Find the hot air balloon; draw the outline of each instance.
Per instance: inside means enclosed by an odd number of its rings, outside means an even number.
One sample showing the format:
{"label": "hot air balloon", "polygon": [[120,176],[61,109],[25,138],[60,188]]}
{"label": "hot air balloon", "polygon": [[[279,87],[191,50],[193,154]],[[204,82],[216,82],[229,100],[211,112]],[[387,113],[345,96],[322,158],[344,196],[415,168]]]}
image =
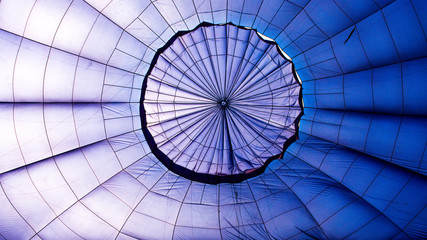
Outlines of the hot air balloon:
{"label": "hot air balloon", "polygon": [[427,239],[427,14],[427,2],[422,0],[235,0],[158,0],[1,0],[0,6],[0,239]]}

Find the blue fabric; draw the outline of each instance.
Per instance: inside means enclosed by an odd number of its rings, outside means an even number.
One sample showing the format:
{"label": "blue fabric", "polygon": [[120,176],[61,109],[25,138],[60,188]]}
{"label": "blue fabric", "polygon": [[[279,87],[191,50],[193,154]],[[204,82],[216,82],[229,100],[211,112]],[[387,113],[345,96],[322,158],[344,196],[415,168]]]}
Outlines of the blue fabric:
{"label": "blue fabric", "polygon": [[[224,0],[101,1],[95,0],[55,1],[1,0],[0,8],[0,239],[423,239],[427,238],[427,0]],[[232,125],[229,137],[218,140],[225,129],[218,119],[208,122],[197,106],[186,106],[189,97],[200,99],[219,94],[227,87],[237,91],[238,85],[228,79],[245,79],[251,88],[242,95],[249,97],[239,108],[242,112],[225,122]],[[208,176],[230,174],[229,167],[219,169],[230,156],[220,154],[228,151],[230,145],[247,142],[248,150],[236,156],[244,175],[252,170],[251,161],[261,159],[269,164],[254,174],[228,182],[203,181],[174,168],[154,151],[153,144],[158,146],[180,165],[199,170]],[[147,127],[141,119],[145,114],[141,109],[141,99],[147,110],[158,113],[149,128],[157,142],[142,132]],[[201,145],[205,154],[194,160],[194,145]],[[283,145],[289,137],[296,141],[282,153]],[[208,31],[193,31],[199,24],[212,26]],[[304,113],[298,125],[298,110],[300,105]],[[164,49],[170,40],[176,40],[173,48]],[[284,65],[278,71],[272,71],[272,65]],[[296,81],[301,81],[302,99],[298,98],[300,90]],[[257,85],[264,80],[270,83],[262,88]],[[252,109],[255,100],[263,103]],[[279,155],[281,159],[268,159],[272,155]],[[149,101],[157,103],[151,109]],[[283,50],[283,58],[276,57]]]}

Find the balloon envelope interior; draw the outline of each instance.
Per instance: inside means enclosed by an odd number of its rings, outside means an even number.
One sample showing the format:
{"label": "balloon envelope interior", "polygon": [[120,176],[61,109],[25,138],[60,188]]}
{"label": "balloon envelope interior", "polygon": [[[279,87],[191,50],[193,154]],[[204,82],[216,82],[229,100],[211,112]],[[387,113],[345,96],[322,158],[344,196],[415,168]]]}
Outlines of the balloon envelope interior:
{"label": "balloon envelope interior", "polygon": [[[229,0],[164,0],[160,1],[138,0],[0,0],[0,239],[330,239],[427,239],[427,233],[427,120],[427,1],[423,0]],[[287,120],[296,118],[285,109],[258,108],[250,100],[235,110],[235,99],[221,98],[218,83],[226,83],[227,90],[238,86],[228,80],[248,81],[247,87],[255,85],[250,82],[265,75],[272,88],[262,101],[291,101],[299,94],[290,90],[289,98],[269,94],[280,85],[286,89],[300,76],[304,113],[294,131],[299,136],[277,160],[272,161],[260,174],[241,181],[213,184],[192,180],[173,171],[154,154],[141,121],[141,97],[151,86],[153,95],[142,105],[147,108],[155,101],[151,123],[165,121],[168,108],[160,101],[171,101],[163,94],[171,90],[174,98],[194,98],[198,91],[182,92],[188,81],[173,82],[175,78],[184,79],[183,71],[172,72],[175,67],[189,73],[206,74],[198,80],[209,82],[212,96],[220,96],[209,111],[240,111],[252,117],[235,114],[233,120],[227,116],[222,118],[232,129],[255,124],[254,129],[241,129],[261,134],[242,137],[231,131],[229,139],[236,138],[241,146],[261,146],[251,155],[264,158],[265,147],[275,155],[284,139],[279,126],[289,126]],[[160,131],[151,131],[153,138],[160,133],[157,146],[172,159],[180,152],[186,153],[175,162],[213,176],[236,173],[256,167],[258,163],[242,163],[251,158],[241,157],[235,163],[230,155],[208,159],[194,155],[182,146],[198,136],[177,135],[174,139],[162,130],[182,131],[174,126],[187,128],[190,121],[182,117],[186,111],[200,111],[201,106],[186,107],[175,104],[174,110],[180,117]],[[192,30],[204,22],[216,25],[197,41],[195,32],[184,35],[160,56],[150,75],[150,66],[158,51],[179,32]],[[290,66],[285,59],[275,57],[277,51],[291,59],[297,75],[287,79]],[[155,87],[156,74],[171,74],[165,79],[176,86],[168,88],[163,82]],[[244,55],[233,45],[257,49],[252,58]],[[245,93],[258,101],[265,84]],[[232,78],[223,74],[234,70],[242,76],[253,73],[253,78]],[[197,167],[221,159],[225,168]],[[204,63],[227,55],[227,65]],[[273,39],[281,48],[274,51],[264,44]],[[229,141],[211,137],[219,143],[230,152]],[[175,146],[161,145],[165,134]],[[273,66],[282,66],[272,75],[266,70]],[[235,31],[229,23],[246,28]],[[204,94],[196,102],[203,102],[209,94]],[[205,129],[200,121],[192,125]],[[239,42],[242,35],[253,37]],[[276,79],[287,83],[274,85]],[[190,56],[185,54],[196,52],[201,55]],[[175,58],[172,49],[182,57]],[[201,139],[197,144],[208,146]],[[237,70],[234,64],[243,65]]]}

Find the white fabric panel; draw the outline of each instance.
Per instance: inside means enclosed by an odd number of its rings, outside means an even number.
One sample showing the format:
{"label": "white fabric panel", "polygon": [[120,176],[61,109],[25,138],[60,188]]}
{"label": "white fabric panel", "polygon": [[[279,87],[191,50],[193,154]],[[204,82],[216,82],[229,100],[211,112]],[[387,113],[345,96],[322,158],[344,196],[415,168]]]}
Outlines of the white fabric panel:
{"label": "white fabric panel", "polygon": [[147,143],[146,142],[145,137],[141,131],[137,131],[133,132],[135,133],[140,142],[140,143],[142,146],[146,151],[147,152],[151,151]]}
{"label": "white fabric panel", "polygon": [[83,240],[84,238],[77,235],[68,227],[62,221],[57,218],[39,232],[39,236],[43,238],[44,239],[81,239]]}
{"label": "white fabric panel", "polygon": [[44,102],[72,102],[72,98],[74,81],[75,73],[78,57],[55,49],[52,49],[50,53],[47,65],[46,70],[44,81]]}
{"label": "white fabric panel", "polygon": [[211,5],[213,18],[213,23],[217,24],[226,23],[227,21],[227,14],[226,10],[227,4],[227,0],[219,0],[215,1],[211,1]]}
{"label": "white fabric panel", "polygon": [[22,36],[30,13],[33,6],[36,1],[26,0],[3,0],[0,5],[0,13],[1,19],[0,24],[0,28],[5,30]]}
{"label": "white fabric panel", "polygon": [[102,86],[104,82],[105,68],[107,66],[83,58],[79,58],[75,80],[74,86],[73,99],[74,102],[99,102],[101,99]]}
{"label": "white fabric panel", "polygon": [[74,0],[71,6],[68,10],[58,29],[53,46],[59,49],[71,52],[75,54],[79,55],[82,49],[87,37],[99,14],[96,10],[90,7],[82,0]]}
{"label": "white fabric panel", "polygon": [[134,209],[140,201],[146,194],[149,190],[142,185],[142,184],[133,177],[126,172],[122,171],[116,175],[103,184],[102,186],[112,193],[118,198],[122,201],[128,206]]}
{"label": "white fabric panel", "polygon": [[112,137],[125,133],[132,131],[133,131],[132,123],[133,121],[132,117],[125,117],[123,118],[118,118],[105,120],[105,125],[107,136],[108,137]]}
{"label": "white fabric panel", "polygon": [[116,25],[105,17],[100,15],[97,19],[86,40],[83,47],[81,55],[85,56],[93,60],[98,61],[103,63],[107,63],[110,58],[112,53],[114,50],[123,31]]}
{"label": "white fabric panel", "polygon": [[133,120],[131,111],[129,103],[116,103],[114,104],[103,104],[103,113],[105,121],[107,137],[111,137],[115,136],[132,131],[134,130],[132,124]]}
{"label": "white fabric panel", "polygon": [[151,153],[137,162],[128,167],[125,171],[138,180],[145,188],[150,189],[152,188],[165,173],[166,169]]}
{"label": "white fabric panel", "polygon": [[144,55],[142,59],[142,61],[135,73],[137,74],[144,75],[146,74],[150,65],[150,63],[155,54],[155,50],[151,49],[152,48],[147,48],[147,50]]}
{"label": "white fabric panel", "polygon": [[108,85],[104,85],[103,88],[102,102],[108,103],[109,102],[118,102],[129,103],[130,101],[132,90],[131,88],[114,86]]}
{"label": "white fabric panel", "polygon": [[200,20],[200,22],[213,22],[213,15],[211,11],[211,4],[203,0],[197,0],[193,2],[196,8],[196,11]]}
{"label": "white fabric panel", "polygon": [[175,33],[173,29],[169,27],[161,34],[159,39],[153,43],[153,48],[157,49],[161,47],[163,47],[164,43],[165,43],[174,36]]}
{"label": "white fabric panel", "polygon": [[[144,76],[142,75],[134,75],[133,84],[133,88],[140,90],[141,90],[143,81],[144,81]],[[142,61],[141,65],[144,64]],[[139,96],[140,98],[140,95]]]}
{"label": "white fabric panel", "polygon": [[[133,145],[141,143],[136,134],[139,134],[139,132],[131,132],[115,137],[111,138],[108,140],[114,150],[115,151],[119,151]],[[149,150],[149,149],[150,148],[146,149]]]}
{"label": "white fabric panel", "polygon": [[[80,198],[98,186],[100,182],[107,180],[121,170],[121,168],[109,144],[105,142],[105,144],[98,143],[98,144],[55,157],[56,164],[52,159],[45,160],[28,168],[31,182],[24,167],[22,170],[12,172],[2,175],[0,181],[8,196],[17,208],[27,221],[39,230],[46,224],[51,221],[54,216],[53,211],[58,215],[62,213],[77,201],[77,197]],[[94,171],[99,178],[99,181],[95,178]],[[30,216],[26,216],[27,212]]]}
{"label": "white fabric panel", "polygon": [[108,17],[114,22],[124,29],[141,14],[142,11],[150,4],[150,0],[120,0],[106,1],[109,2],[107,6],[101,6],[101,1],[96,0],[87,1],[91,4]]}
{"label": "white fabric panel", "polygon": [[156,49],[162,47],[172,36],[175,32],[170,28],[168,24],[158,11],[155,6],[151,4],[144,11],[138,18],[138,19],[131,24],[127,29],[130,34],[137,38],[142,42],[147,45],[151,46],[152,49]]}
{"label": "white fabric panel", "polygon": [[[141,129],[141,118],[139,116],[139,103],[137,102],[131,102],[130,105],[131,110],[133,118],[133,128],[134,130],[138,130]],[[145,138],[142,133],[136,135],[140,135],[142,138],[139,139],[144,139],[143,141],[145,141]]]}
{"label": "white fabric panel", "polygon": [[[123,233],[138,239],[172,239],[173,230],[174,226],[170,224],[137,212],[133,212],[129,218],[121,231]],[[144,228],[141,228],[142,221],[144,224]]]}
{"label": "white fabric panel", "polygon": [[43,240],[40,236],[36,235],[32,237],[31,240]]}
{"label": "white fabric panel", "polygon": [[179,13],[182,17],[183,18],[188,29],[192,29],[196,27],[199,23],[199,20],[196,14],[196,10],[195,10],[193,1],[183,0],[175,0],[174,3]]}
{"label": "white fabric panel", "polygon": [[188,29],[193,29],[199,24],[199,20],[197,14],[196,16],[196,12],[194,16],[193,14],[193,16],[189,18],[184,20]]}
{"label": "white fabric panel", "polygon": [[72,105],[73,104],[66,103],[62,104],[44,104],[44,117],[46,128],[46,130],[50,145],[53,155],[55,155],[79,147],[79,143],[77,138],[76,131],[74,123],[74,119]]}
{"label": "white fabric panel", "polygon": [[16,135],[15,130],[14,119],[13,114],[14,104],[0,104],[0,112],[2,113],[0,116],[0,132],[2,137],[0,139],[0,174],[11,169],[24,165],[25,163],[18,144]]}
{"label": "white fabric panel", "polygon": [[106,189],[102,187],[99,187],[96,189],[80,201],[88,208],[88,209],[99,217],[111,225],[116,229],[120,229],[126,220],[133,210],[118,198]]}
{"label": "white fabric panel", "polygon": [[[174,30],[176,32],[180,30],[189,30],[185,25],[181,16],[181,12],[179,12],[175,6],[174,2],[170,1],[170,2],[163,1],[165,2],[158,1],[153,3],[156,7],[156,8],[160,13],[163,17]],[[189,10],[193,6],[193,2],[187,2],[187,7]]]}
{"label": "white fabric panel", "polygon": [[3,188],[0,193],[0,216],[2,216],[0,219],[0,228],[2,229],[1,236],[6,239],[29,239],[35,233],[31,226],[19,215],[11,204],[8,198],[4,195]]}
{"label": "white fabric panel", "polygon": [[26,29],[25,30],[25,37],[47,45],[50,45],[54,39],[57,30],[60,23],[68,8],[72,1],[70,0],[46,0],[42,1],[37,1],[29,17]]}
{"label": "white fabric panel", "polygon": [[34,103],[32,104],[23,104],[15,105],[14,110],[14,119],[17,139],[26,163],[27,164],[46,158],[51,156],[51,148],[48,141],[45,127],[44,122],[43,109],[43,105]]}
{"label": "white fabric panel", "polygon": [[[72,229],[77,234],[80,236],[84,236],[85,239],[102,239],[106,240],[110,239],[114,239],[118,233],[112,226],[103,221],[79,202],[59,217],[62,222],[68,227]],[[96,229],[96,231],[93,230]]]}
{"label": "white fabric panel", "polygon": [[[0,120],[0,129],[3,135],[0,141],[0,156],[2,156],[0,163],[0,171],[4,172],[24,165],[30,163],[64,152],[105,139],[104,121],[100,104],[91,104],[87,105],[81,104],[41,104],[33,103],[31,104],[1,104],[0,108],[3,114]],[[16,134],[14,129],[16,126]]]}
{"label": "white fabric panel", "polygon": [[45,70],[49,49],[49,48],[40,44],[24,39],[18,53],[14,71],[14,76],[13,80],[15,101],[18,102],[20,101],[25,102],[40,102],[42,99],[43,89],[43,82]]}
{"label": "white fabric panel", "polygon": [[13,71],[18,50],[21,38],[15,35],[0,30],[0,62],[3,64],[0,64],[0,101],[7,102],[13,102]]}
{"label": "white fabric panel", "polygon": [[65,211],[69,207],[77,201],[76,197],[72,191],[69,185],[66,183],[53,159],[49,159],[28,167],[28,173],[35,187],[36,187],[40,194],[52,210],[58,215]]}
{"label": "white fabric panel", "polygon": [[[135,211],[168,223],[174,226],[179,211],[182,204],[178,201],[156,193],[149,192],[142,200],[139,204],[135,209]],[[163,206],[160,208],[157,206]]]}
{"label": "white fabric panel", "polygon": [[84,155],[81,150],[78,150],[67,153],[66,155],[60,155],[55,157],[56,162],[65,180],[79,199],[87,194],[99,185],[99,182]]}
{"label": "white fabric panel", "polygon": [[119,162],[114,151],[106,140],[92,145],[82,148],[82,152],[90,166],[91,170],[93,171],[97,178],[101,183],[106,181],[123,169]]}
{"label": "white fabric panel", "polygon": [[137,240],[137,238],[134,238],[129,236],[122,233],[119,233],[119,234],[116,239],[117,240]]}
{"label": "white fabric panel", "polygon": [[[44,94],[44,100],[48,102],[63,102],[71,100],[71,93],[75,74],[75,83],[73,96],[75,101],[98,101],[99,93],[104,81],[104,76],[105,66],[86,59],[80,58],[78,64],[77,73],[75,73],[76,57],[57,50],[53,49],[47,61],[45,57],[49,52],[48,48],[31,41],[24,40],[19,52],[18,59],[15,71],[15,93],[16,101],[41,101],[42,94]],[[8,92],[1,96],[7,96],[5,100],[11,101],[12,82],[6,80],[1,83],[6,85],[2,90]],[[13,51],[14,48],[9,48],[6,54],[11,50],[10,55],[4,55],[12,60],[16,52]],[[133,70],[140,63],[137,59],[126,55],[128,58],[135,59]],[[113,101],[114,93],[110,93],[109,99]],[[109,68],[109,70],[117,72],[121,70]],[[11,77],[12,73],[7,75],[7,70],[4,77]],[[44,83],[44,92],[40,91]],[[125,86],[132,86],[131,82]],[[45,69],[45,62],[47,62],[47,68]],[[13,40],[18,41],[18,39]]]}
{"label": "white fabric panel", "polygon": [[[345,151],[343,147],[319,142],[317,150],[304,141],[295,159],[301,166],[281,160],[274,161],[264,174],[242,183],[211,185],[189,181],[170,172],[152,155],[140,129],[139,104],[143,79],[156,50],[179,30],[191,29],[203,21],[218,23],[241,21],[242,25],[255,27],[271,37],[286,28],[278,37],[290,55],[300,54],[294,59],[306,79],[319,78],[317,83],[304,82],[319,92],[331,90],[330,96],[335,93],[327,76],[369,67],[367,53],[373,65],[401,59],[420,58],[425,42],[423,30],[417,25],[426,23],[421,6],[427,6],[422,0],[384,0],[348,1],[312,0],[304,11],[295,6],[305,6],[310,0],[270,1],[244,0],[235,6],[235,0],[176,0],[172,1],[126,0],[27,0],[0,0],[0,102],[75,102],[74,104],[0,103],[0,172],[11,171],[0,175],[0,239],[197,239],[201,238],[228,239],[338,238],[361,239],[372,236],[386,239],[425,238],[425,194],[419,191],[425,186],[425,179],[413,173],[399,177],[404,168],[384,167],[383,162]],[[402,163],[407,155],[426,157],[422,133],[413,121],[405,120],[392,126],[399,130],[389,138],[390,127],[386,124],[368,129],[364,138],[351,137],[351,147],[362,149],[379,158],[378,149],[385,144],[394,164]],[[412,84],[397,88],[387,80],[400,84],[404,74],[395,79],[388,76],[373,82],[369,90],[376,93],[375,104],[399,93],[421,97],[422,78],[415,79]],[[357,128],[365,119],[354,121],[341,117],[338,121],[329,113],[332,123],[310,123],[312,133],[325,133],[325,139],[341,142],[347,125]],[[334,97],[310,94],[304,100],[314,98],[316,104],[331,108]],[[286,21],[295,8],[300,13],[289,26]],[[353,41],[362,42],[367,51],[355,51]],[[420,77],[419,66],[414,65],[407,71]],[[351,39],[349,24],[357,27]],[[369,117],[366,124],[381,123]],[[21,38],[15,34],[26,36],[19,50]],[[398,77],[384,66],[384,72]],[[365,60],[354,61],[360,53]],[[345,93],[361,91],[360,86]],[[337,93],[335,97],[344,99],[344,93]],[[283,166],[280,170],[273,169],[274,164]],[[303,166],[303,160],[315,167]],[[111,104],[102,102],[123,102],[123,104]],[[355,77],[355,85],[363,80]],[[371,30],[383,29],[383,34]],[[325,33],[333,37],[327,41]],[[376,72],[379,77],[384,76],[383,72]]]}
{"label": "white fabric panel", "polygon": [[142,59],[144,54],[147,50],[148,46],[145,45],[133,36],[126,32],[124,32],[121,37],[119,42],[117,46],[117,49],[130,55],[139,59]]}
{"label": "white fabric panel", "polygon": [[140,130],[141,128],[141,124],[140,117],[138,116],[134,116],[133,119],[133,124],[134,130]]}
{"label": "white fabric panel", "polygon": [[153,31],[148,28],[146,24],[145,24],[138,18],[126,29],[129,33],[130,34],[135,37],[143,43],[151,48],[155,49],[152,45],[152,43],[158,39],[158,37]]}
{"label": "white fabric panel", "polygon": [[[161,36],[169,27],[168,23],[165,19],[160,13],[154,4],[151,4],[144,10],[138,18],[146,25],[148,26],[153,33],[157,36]],[[162,39],[166,41],[170,39]]]}
{"label": "white fabric panel", "polygon": [[150,152],[141,147],[141,144],[135,144],[121,150],[117,152],[117,156],[120,161],[122,166],[124,167],[128,167],[130,165],[134,163]]}
{"label": "white fabric panel", "polygon": [[90,8],[93,8],[99,11],[100,12],[112,2],[114,1],[112,0],[85,0],[86,3],[90,5]]}
{"label": "white fabric panel", "polygon": [[115,66],[121,69],[127,70],[127,71],[131,72],[135,72],[135,71],[138,67],[141,61],[140,59],[132,56],[127,53],[121,51],[116,49],[113,53],[109,61],[109,65]]}
{"label": "white fabric panel", "polygon": [[116,68],[110,67],[108,66],[106,70],[105,83],[106,84],[118,86],[129,87],[130,89],[133,85],[133,79],[135,75],[129,72],[126,72]]}
{"label": "white fabric panel", "polygon": [[92,104],[73,104],[73,114],[76,127],[76,130],[80,145],[83,146],[93,142],[95,142],[106,138],[105,131],[104,119],[103,118],[101,104],[96,103]]}
{"label": "white fabric panel", "polygon": [[[131,97],[130,102],[133,103],[138,103],[139,105],[139,101],[141,100],[141,90],[139,89],[132,89]],[[134,115],[136,115],[135,113]]]}
{"label": "white fabric panel", "polygon": [[34,187],[33,183],[26,169],[21,169],[21,170],[4,174],[1,178],[1,185],[5,194],[12,203],[17,212],[22,216],[35,231],[39,231],[57,216],[54,213],[39,193],[38,189]]}

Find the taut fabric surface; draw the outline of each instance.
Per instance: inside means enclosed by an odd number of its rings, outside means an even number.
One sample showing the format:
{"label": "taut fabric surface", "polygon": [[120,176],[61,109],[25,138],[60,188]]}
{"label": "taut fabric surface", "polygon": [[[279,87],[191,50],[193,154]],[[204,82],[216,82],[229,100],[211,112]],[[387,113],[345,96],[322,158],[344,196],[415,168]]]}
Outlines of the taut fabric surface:
{"label": "taut fabric surface", "polygon": [[[427,1],[421,0],[262,0],[163,0],[159,1],[137,0],[1,0],[0,8],[0,239],[312,239],[427,239],[427,152],[427,34]],[[298,133],[299,139],[288,148],[281,159],[272,161],[261,175],[237,183],[208,184],[189,180],[170,171],[153,154],[142,131],[140,115],[140,100],[144,80],[157,50],[165,45],[176,33],[193,29],[203,22],[218,24],[230,23],[252,29],[276,42],[291,59],[302,82],[304,115],[301,119]]]}

